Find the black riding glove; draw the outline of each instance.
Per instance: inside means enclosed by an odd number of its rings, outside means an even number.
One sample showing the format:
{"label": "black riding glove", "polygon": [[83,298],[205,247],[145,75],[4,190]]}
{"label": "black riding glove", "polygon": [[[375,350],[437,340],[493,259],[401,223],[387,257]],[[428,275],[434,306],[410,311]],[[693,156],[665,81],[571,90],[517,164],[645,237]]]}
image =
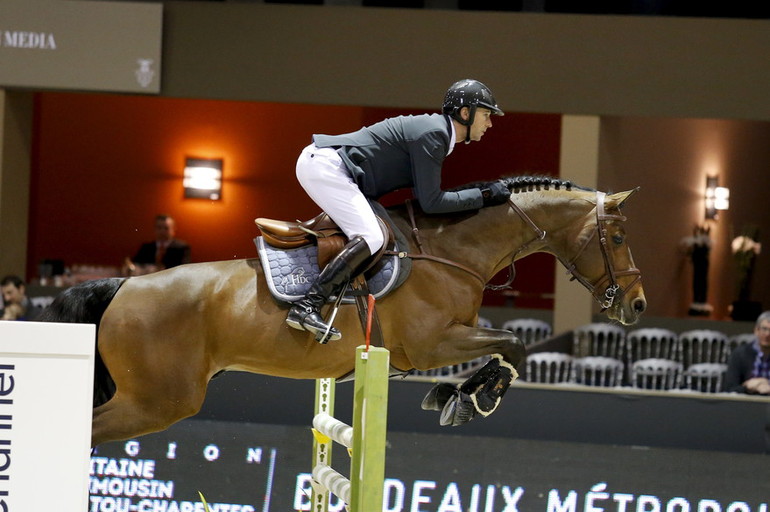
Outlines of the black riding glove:
{"label": "black riding glove", "polygon": [[507,202],[510,196],[510,191],[504,182],[500,181],[494,181],[496,182],[491,182],[487,185],[480,188],[483,200],[483,207],[499,205]]}

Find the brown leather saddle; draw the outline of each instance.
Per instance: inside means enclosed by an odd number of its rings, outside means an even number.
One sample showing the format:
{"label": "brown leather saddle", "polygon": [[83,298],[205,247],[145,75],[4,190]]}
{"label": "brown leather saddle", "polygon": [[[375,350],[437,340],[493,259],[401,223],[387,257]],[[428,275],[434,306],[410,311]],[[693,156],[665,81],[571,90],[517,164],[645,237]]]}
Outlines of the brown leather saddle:
{"label": "brown leather saddle", "polygon": [[[343,249],[349,239],[330,217],[323,212],[313,218],[305,221],[284,221],[265,218],[255,218],[255,223],[260,230],[265,242],[274,247],[282,249],[291,249],[315,243],[318,247],[318,260],[319,268],[323,268],[331,259]],[[393,241],[393,233],[390,227],[381,217],[376,216],[386,241],[383,247],[374,257],[369,265],[369,269],[381,258]]]}
{"label": "brown leather saddle", "polygon": [[[283,221],[264,218],[255,218],[255,223],[261,231],[263,239],[269,245],[283,250],[297,248],[315,243],[317,247],[317,256],[319,268],[323,269],[332,258],[343,249],[348,240],[346,235],[326,213],[322,213],[307,221]],[[367,301],[368,287],[362,272],[352,283],[353,289],[358,290],[359,294],[354,294],[363,332],[367,331],[368,306]],[[395,237],[389,225],[381,217],[377,216],[378,222],[383,232],[386,242],[378,253],[374,255],[364,271],[365,272],[376,265],[394,241]],[[375,309],[371,334],[371,341],[376,346],[385,346],[378,316]]]}

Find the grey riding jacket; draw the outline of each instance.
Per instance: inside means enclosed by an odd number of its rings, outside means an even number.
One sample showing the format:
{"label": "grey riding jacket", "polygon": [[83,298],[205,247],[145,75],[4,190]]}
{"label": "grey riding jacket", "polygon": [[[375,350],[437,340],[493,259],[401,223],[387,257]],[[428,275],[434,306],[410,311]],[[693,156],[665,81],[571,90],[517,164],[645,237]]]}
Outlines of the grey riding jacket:
{"label": "grey riding jacket", "polygon": [[332,147],[336,149],[355,182],[366,197],[376,199],[394,190],[411,187],[422,209],[427,213],[443,213],[482,208],[483,202],[480,190],[475,188],[455,192],[441,191],[441,168],[449,149],[451,134],[451,122],[448,116],[437,114],[425,114],[414,116],[401,116],[384,120],[351,133],[339,135],[313,135],[313,141],[318,148]]}

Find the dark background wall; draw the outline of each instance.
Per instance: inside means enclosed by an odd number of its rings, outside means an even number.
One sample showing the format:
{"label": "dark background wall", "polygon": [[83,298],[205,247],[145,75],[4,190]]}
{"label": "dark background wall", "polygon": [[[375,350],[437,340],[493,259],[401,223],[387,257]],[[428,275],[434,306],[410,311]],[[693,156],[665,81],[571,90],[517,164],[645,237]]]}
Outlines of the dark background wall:
{"label": "dark background wall", "polygon": [[[392,115],[421,112],[397,109],[156,98],[85,94],[39,93],[36,99],[35,148],[32,174],[30,240],[27,266],[35,272],[40,259],[63,259],[68,266],[82,264],[118,266],[144,241],[153,239],[153,216],[162,211],[177,218],[179,237],[191,243],[193,261],[213,261],[257,256],[252,239],[260,233],[252,221],[259,216],[288,220],[310,218],[319,212],[295,180],[294,167],[298,155],[314,133],[339,133],[354,130]],[[481,143],[458,144],[445,166],[443,185],[448,187],[530,171],[558,176],[560,116],[512,113],[498,120]],[[184,199],[182,185],[184,163],[187,156],[224,159],[224,187],[221,201]],[[541,254],[524,264],[518,285],[534,292],[553,292],[553,258]],[[386,205],[401,201],[410,194],[399,193],[382,199]]]}
{"label": "dark background wall", "polygon": [[[152,238],[152,218],[158,211],[177,217],[179,236],[192,244],[194,262],[254,257],[253,238],[259,234],[252,221],[258,216],[288,219],[310,218],[318,212],[295,181],[294,166],[298,153],[316,132],[337,133],[354,130],[388,116],[424,112],[412,109],[184,99],[68,93],[38,93],[36,97],[31,179],[28,264],[30,278],[37,276],[37,262],[49,258],[63,259],[67,265],[90,264],[117,266],[143,242]],[[681,243],[703,219],[703,197],[706,174],[719,174],[723,185],[731,188],[731,208],[711,224],[713,242],[709,296],[717,319],[725,318],[734,294],[734,271],[729,241],[747,225],[758,225],[762,241],[770,231],[770,205],[762,196],[770,185],[770,123],[755,121],[604,116],[601,125],[599,188],[610,192],[642,187],[627,205],[629,242],[643,275],[651,316],[683,316],[691,300],[691,264]],[[458,146],[445,163],[444,186],[450,187],[509,174],[535,172],[571,178],[569,165],[559,170],[561,115],[511,112],[496,120],[481,142]],[[516,302],[517,307],[552,307],[552,301],[541,296],[554,293],[554,258],[537,254],[518,263],[515,289],[523,294]],[[224,189],[221,201],[183,199],[182,185],[184,161],[186,156],[224,158]],[[753,298],[770,306],[770,289],[760,285],[770,278],[770,263],[766,251],[758,258]],[[487,293],[486,305],[503,305],[502,295]],[[408,192],[382,198],[386,205],[405,199]],[[425,111],[435,111],[439,98]]]}
{"label": "dark background wall", "polygon": [[[651,315],[682,316],[690,300],[688,262],[678,243],[702,220],[702,195],[706,173],[716,172],[733,191],[731,208],[714,227],[710,296],[717,318],[724,318],[733,296],[733,272],[729,245],[732,235],[748,223],[759,222],[761,238],[770,230],[767,202],[756,196],[768,186],[767,163],[770,74],[765,56],[770,40],[767,20],[618,16],[284,5],[231,2],[164,2],[162,98],[114,97],[114,116],[87,101],[58,95],[72,110],[63,113],[55,100],[37,100],[36,125],[45,131],[30,147],[35,171],[30,216],[29,275],[33,277],[39,257],[73,256],[71,246],[98,247],[112,262],[132,251],[155,211],[169,210],[180,217],[180,234],[196,243],[195,259],[208,259],[208,247],[227,247],[227,258],[250,254],[251,222],[268,195],[276,200],[278,217],[287,210],[284,191],[298,190],[290,178],[295,155],[313,132],[351,130],[386,113],[433,110],[442,91],[460,76],[476,76],[491,85],[505,111],[534,114],[600,116],[602,125],[599,188],[618,190],[642,185],[642,190],[629,205],[629,227],[638,266],[644,271]],[[505,132],[505,123],[520,124],[509,116],[500,120],[483,143],[460,149],[474,161],[490,156],[494,162],[484,168],[543,169],[559,152],[535,127],[527,139],[533,118],[521,119],[523,139]],[[186,152],[237,154],[226,167],[225,199],[218,205],[181,203],[178,178]],[[767,256],[763,254],[757,266],[756,283],[770,279]],[[228,124],[233,111],[250,112],[257,122]],[[207,243],[235,226],[239,230],[222,246]],[[199,106],[184,114],[168,106],[189,100]],[[770,305],[770,289],[756,285],[756,299]],[[231,137],[240,139],[245,130],[259,136],[229,146]],[[94,175],[104,176],[113,188],[88,182]],[[297,211],[313,208],[290,195]],[[101,219],[111,219],[109,236],[99,226]],[[141,100],[162,102],[158,112]],[[221,111],[205,102],[222,99]],[[146,189],[126,176],[149,182]],[[243,195],[255,186],[266,192]],[[234,199],[242,210],[231,216]],[[278,136],[266,135],[272,123]],[[51,128],[60,114],[65,121]],[[86,207],[93,200],[103,207]]]}

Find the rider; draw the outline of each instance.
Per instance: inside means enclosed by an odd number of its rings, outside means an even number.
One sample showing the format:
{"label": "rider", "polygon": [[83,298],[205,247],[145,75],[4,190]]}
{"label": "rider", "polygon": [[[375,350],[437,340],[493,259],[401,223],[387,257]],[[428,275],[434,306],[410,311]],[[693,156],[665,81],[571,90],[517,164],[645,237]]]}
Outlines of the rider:
{"label": "rider", "polygon": [[491,115],[504,115],[488,87],[476,80],[466,79],[455,83],[446,91],[441,114],[427,114],[390,118],[352,133],[334,136],[315,134],[313,142],[301,152],[296,167],[298,181],[310,197],[343,231],[349,240],[343,250],[328,263],[302,299],[293,303],[286,319],[287,324],[295,329],[311,331],[321,343],[328,328],[330,341],[342,338],[337,328],[329,327],[320,315],[320,310],[332,295],[340,293],[348,281],[363,270],[365,262],[385,244],[384,237],[368,199],[376,199],[394,190],[410,187],[424,212],[431,214],[475,209],[506,202],[511,194],[502,182],[493,182],[484,187],[451,192],[441,190],[441,167],[444,160],[452,151],[457,140],[478,141],[492,125]]}

